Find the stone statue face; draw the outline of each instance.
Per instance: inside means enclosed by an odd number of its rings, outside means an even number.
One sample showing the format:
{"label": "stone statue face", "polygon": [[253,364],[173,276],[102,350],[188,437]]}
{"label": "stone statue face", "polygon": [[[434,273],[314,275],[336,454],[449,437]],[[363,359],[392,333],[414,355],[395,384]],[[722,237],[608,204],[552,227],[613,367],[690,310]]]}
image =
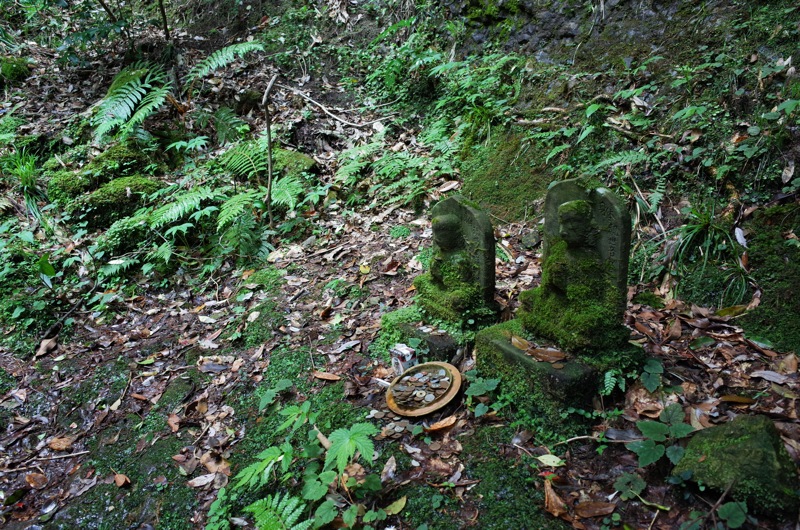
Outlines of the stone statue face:
{"label": "stone statue face", "polygon": [[464,247],[464,240],[462,232],[460,219],[454,215],[444,215],[435,217],[432,221],[433,239],[435,244],[443,251],[449,251],[459,249]]}
{"label": "stone statue face", "polygon": [[559,236],[566,242],[568,246],[576,248],[591,245],[593,239],[594,231],[592,219],[592,206],[589,201],[581,200],[576,200],[563,203],[558,209],[559,227]]}

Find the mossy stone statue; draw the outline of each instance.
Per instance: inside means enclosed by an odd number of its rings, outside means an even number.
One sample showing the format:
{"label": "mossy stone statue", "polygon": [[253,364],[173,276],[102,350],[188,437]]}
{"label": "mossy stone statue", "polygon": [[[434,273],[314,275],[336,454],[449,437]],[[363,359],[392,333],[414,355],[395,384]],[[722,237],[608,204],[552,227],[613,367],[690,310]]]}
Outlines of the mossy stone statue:
{"label": "mossy stone statue", "polygon": [[553,340],[565,350],[583,353],[617,348],[628,340],[629,332],[621,322],[626,303],[626,286],[630,245],[630,217],[622,201],[607,188],[586,189],[577,179],[555,183],[548,192],[545,203],[544,254],[541,285],[537,288],[521,294],[519,316],[525,329],[537,336]]}
{"label": "mossy stone statue", "polygon": [[454,196],[440,202],[432,208],[433,254],[429,272],[416,278],[414,284],[419,294],[418,300],[421,307],[432,316],[448,321],[472,324],[494,320],[496,313],[494,299],[495,279],[494,256],[495,241],[491,224],[487,216],[470,202],[459,196]]}

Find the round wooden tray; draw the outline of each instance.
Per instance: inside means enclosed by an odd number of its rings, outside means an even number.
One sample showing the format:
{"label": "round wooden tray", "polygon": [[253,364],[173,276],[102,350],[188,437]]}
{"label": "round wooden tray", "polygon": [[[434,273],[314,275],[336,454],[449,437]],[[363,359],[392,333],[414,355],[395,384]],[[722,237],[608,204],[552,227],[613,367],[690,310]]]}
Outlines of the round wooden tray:
{"label": "round wooden tray", "polygon": [[[429,362],[414,366],[399,376],[395,378],[387,390],[386,397],[388,408],[395,413],[403,416],[414,417],[426,415],[443,407],[455,397],[460,389],[462,378],[460,373],[456,367],[450,364],[442,362]],[[393,390],[396,384],[404,377],[435,368],[442,368],[446,370],[450,379],[450,385],[444,394],[432,402],[418,408],[410,408],[399,404],[395,401]]]}

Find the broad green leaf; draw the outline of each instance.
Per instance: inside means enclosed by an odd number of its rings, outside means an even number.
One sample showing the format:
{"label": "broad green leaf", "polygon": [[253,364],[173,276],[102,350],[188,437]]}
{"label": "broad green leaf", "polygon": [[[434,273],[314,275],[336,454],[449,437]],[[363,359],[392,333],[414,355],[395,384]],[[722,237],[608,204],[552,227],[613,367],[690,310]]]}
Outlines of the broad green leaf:
{"label": "broad green leaf", "polygon": [[653,359],[648,359],[645,363],[644,367],[644,371],[651,374],[662,374],[664,370],[663,371],[663,366],[659,360]]}
{"label": "broad green leaf", "polygon": [[485,414],[489,411],[489,407],[486,404],[482,403],[478,403],[478,404],[475,408],[474,415],[475,413],[475,418],[481,417],[481,416]]}
{"label": "broad green leaf", "polygon": [[710,337],[705,336],[701,336],[691,341],[689,345],[691,349],[695,350],[710,346],[716,343],[716,340]]}
{"label": "broad green leaf", "polygon": [[678,403],[673,403],[664,409],[659,416],[659,420],[664,423],[672,425],[679,424],[684,422],[684,412],[682,407]]}
{"label": "broad green leaf", "polygon": [[682,446],[676,445],[672,445],[666,449],[666,455],[670,461],[673,465],[677,465],[683,457],[685,451]]}
{"label": "broad green leaf", "polygon": [[323,484],[319,480],[314,479],[304,482],[302,490],[302,497],[306,500],[314,501],[322,499],[328,493],[328,486]]}
{"label": "broad green leaf", "polygon": [[601,103],[600,105],[595,103],[587,107],[586,114],[585,114],[587,118],[589,117],[602,107]]}
{"label": "broad green leaf", "polygon": [[647,440],[628,443],[627,448],[637,454],[639,458],[639,467],[645,467],[656,462],[665,454],[665,445],[657,444],[651,439],[647,439]]}
{"label": "broad green leaf", "polygon": [[375,426],[369,423],[358,423],[353,425],[350,429],[339,428],[331,434],[329,438],[331,445],[327,452],[325,462],[325,467],[329,468],[335,463],[339,473],[343,473],[346,467],[357,451],[368,460],[371,460],[374,450],[374,445],[370,437],[377,434],[378,430]]}
{"label": "broad green leaf", "polygon": [[56,271],[52,265],[49,261],[49,254],[44,254],[38,261],[39,272],[49,277],[52,277],[56,275]]}
{"label": "broad green leaf", "polygon": [[679,424],[671,425],[669,429],[669,433],[671,438],[675,439],[679,439],[684,438],[696,430],[689,424],[681,423]]}
{"label": "broad green leaf", "polygon": [[652,440],[658,442],[666,440],[669,431],[669,427],[663,423],[652,421],[639,421],[636,425],[644,437]]}
{"label": "broad green leaf", "polygon": [[661,379],[660,375],[647,372],[645,372],[641,375],[641,379],[644,386],[651,393],[656,391],[661,384]]}
{"label": "broad green leaf", "polygon": [[729,528],[734,529],[739,528],[746,522],[747,514],[747,507],[745,502],[728,502],[718,508],[717,513],[720,518],[724,520]]}
{"label": "broad green leaf", "polygon": [[644,491],[646,484],[642,478],[635,474],[629,473],[624,473],[614,482],[614,488],[621,493],[621,498],[624,500],[631,500]]}
{"label": "broad green leaf", "polygon": [[545,454],[540,456],[536,457],[541,463],[547,466],[552,467],[557,467],[564,466],[565,462],[562,459],[555,455],[549,454]]}
{"label": "broad green leaf", "polygon": [[338,514],[338,510],[335,504],[329,500],[325,500],[316,510],[314,516],[315,524],[319,525],[320,527],[326,525],[334,520]]}

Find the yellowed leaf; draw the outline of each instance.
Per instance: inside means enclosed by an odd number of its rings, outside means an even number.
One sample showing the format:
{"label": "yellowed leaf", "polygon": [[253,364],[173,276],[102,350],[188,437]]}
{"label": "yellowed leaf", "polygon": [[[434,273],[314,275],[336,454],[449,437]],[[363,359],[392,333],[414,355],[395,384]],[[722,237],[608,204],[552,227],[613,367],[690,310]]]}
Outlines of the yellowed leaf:
{"label": "yellowed leaf", "polygon": [[176,413],[172,413],[168,415],[167,422],[170,428],[173,433],[177,432],[179,430],[180,422],[180,418]]}
{"label": "yellowed leaf", "polygon": [[40,473],[30,473],[25,476],[25,480],[32,488],[37,489],[41,489],[45,487],[48,482],[48,478],[44,475]]}
{"label": "yellowed leaf", "polygon": [[511,344],[515,347],[524,351],[529,349],[531,346],[530,342],[523,338],[516,335],[511,335]]}
{"label": "yellowed leaf", "polygon": [[48,446],[51,450],[58,451],[65,451],[70,449],[74,441],[74,437],[55,437],[48,442]]}
{"label": "yellowed leaf", "polygon": [[456,421],[456,416],[452,415],[439,421],[434,423],[427,427],[423,426],[424,431],[429,433],[443,430],[448,429],[454,425]]}
{"label": "yellowed leaf", "polygon": [[361,264],[359,267],[359,269],[360,273],[365,275],[369,273],[371,270],[370,266],[367,264]]}
{"label": "yellowed leaf", "polygon": [[315,369],[312,373],[313,376],[318,379],[330,381],[337,381],[341,380],[341,377],[335,374],[330,373],[316,370]]}
{"label": "yellowed leaf", "polygon": [[384,510],[387,515],[396,515],[400,513],[404,508],[407,502],[407,498],[408,497],[404,496],[399,499],[388,506]]}

